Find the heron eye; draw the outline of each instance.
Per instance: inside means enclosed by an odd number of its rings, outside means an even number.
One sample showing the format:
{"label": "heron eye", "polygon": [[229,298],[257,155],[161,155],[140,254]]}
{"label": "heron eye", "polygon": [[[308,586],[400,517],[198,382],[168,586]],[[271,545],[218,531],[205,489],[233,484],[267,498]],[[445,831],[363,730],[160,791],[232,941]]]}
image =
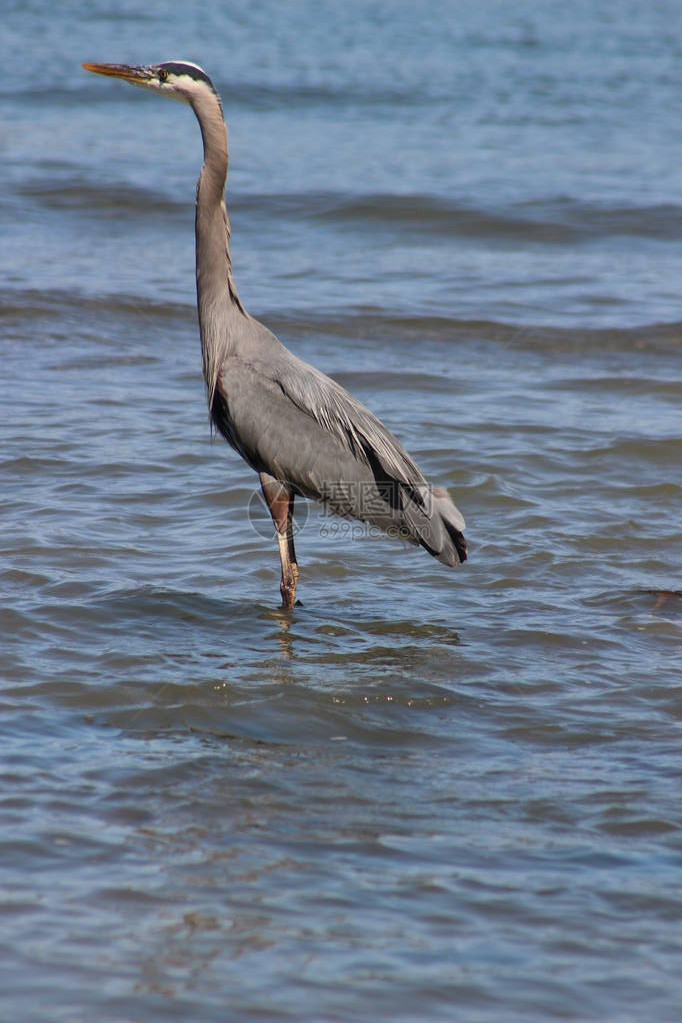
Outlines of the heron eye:
{"label": "heron eye", "polygon": [[168,72],[164,69],[160,69],[158,73],[159,81],[162,83],[166,82],[168,78]]}

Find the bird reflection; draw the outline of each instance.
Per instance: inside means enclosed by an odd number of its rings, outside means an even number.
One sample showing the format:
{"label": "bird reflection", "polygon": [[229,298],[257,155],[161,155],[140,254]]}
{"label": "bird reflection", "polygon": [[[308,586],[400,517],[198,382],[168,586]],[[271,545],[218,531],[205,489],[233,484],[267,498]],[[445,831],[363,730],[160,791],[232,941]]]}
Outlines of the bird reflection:
{"label": "bird reflection", "polygon": [[[293,659],[295,655],[294,650],[294,636],[291,632],[291,614],[281,608],[274,610],[267,610],[266,617],[277,624],[277,631],[273,633],[277,640],[279,645],[282,657],[285,661],[289,661]],[[290,681],[289,677],[281,680],[284,681]]]}

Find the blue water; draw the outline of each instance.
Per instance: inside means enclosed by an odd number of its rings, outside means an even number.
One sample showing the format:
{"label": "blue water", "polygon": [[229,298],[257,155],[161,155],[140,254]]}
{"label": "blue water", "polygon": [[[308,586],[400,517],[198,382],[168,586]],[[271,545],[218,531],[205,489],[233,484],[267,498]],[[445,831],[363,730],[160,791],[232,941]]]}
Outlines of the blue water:
{"label": "blue water", "polygon": [[[392,3],[108,4],[4,3],[0,135],[4,183],[0,193],[0,729],[0,1017],[54,1023],[151,1020],[676,1021],[680,1014],[682,625],[680,266],[682,262],[682,143],[679,126],[682,8],[676,3]],[[471,560],[454,574],[427,557],[299,503],[300,606],[290,616],[279,609],[277,549],[255,496],[255,474],[208,431],[195,308],[193,203],[202,145],[191,110],[81,71],[81,61],[154,62],[175,57],[198,61],[212,76],[223,98],[232,153],[227,195],[239,295],[297,354],[334,376],[385,420],[434,482],[447,486],[466,517]]]}

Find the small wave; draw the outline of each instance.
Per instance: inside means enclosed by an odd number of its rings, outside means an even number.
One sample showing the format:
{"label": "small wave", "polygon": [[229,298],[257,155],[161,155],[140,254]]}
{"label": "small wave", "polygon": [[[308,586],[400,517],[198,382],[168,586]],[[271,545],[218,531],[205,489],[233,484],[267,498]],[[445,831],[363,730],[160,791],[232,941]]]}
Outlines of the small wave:
{"label": "small wave", "polygon": [[[433,103],[436,97],[433,93],[426,94],[398,84],[380,83],[371,84],[365,79],[357,82],[341,81],[336,85],[323,81],[309,83],[297,82],[234,81],[216,80],[215,84],[219,93],[229,104],[230,110],[238,109],[255,111],[302,110],[320,107],[333,109],[353,107],[367,109],[398,105],[402,107],[421,106],[426,102]],[[29,80],[22,90],[0,88],[0,99],[7,98],[28,104],[73,106],[78,107],[84,104],[121,104],[123,95],[115,90],[104,90],[92,84],[85,78],[70,87],[66,86],[56,87],[52,81],[37,85]],[[443,93],[440,98],[447,101],[450,97]]]}
{"label": "small wave", "polygon": [[187,202],[179,203],[152,190],[112,183],[96,183],[84,180],[70,180],[55,184],[51,179],[47,181],[39,179],[20,186],[17,190],[20,195],[34,200],[46,208],[97,213],[98,218],[104,213],[117,218],[128,212],[136,216],[162,215],[165,219],[170,215],[181,215],[187,211]]}
{"label": "small wave", "polygon": [[89,314],[182,320],[196,324],[196,310],[194,305],[171,302],[154,302],[144,298],[130,295],[100,296],[84,296],[76,291],[26,289],[19,291],[0,291],[0,322],[11,323],[24,322],[48,318],[75,317],[81,318]]}
{"label": "small wave", "polygon": [[549,386],[555,391],[576,392],[581,389],[586,393],[607,394],[613,395],[619,393],[631,398],[655,395],[659,398],[679,402],[682,395],[682,382],[678,379],[661,379],[648,374],[644,376],[640,375],[601,375],[593,377],[569,377],[552,382]]}
{"label": "small wave", "polygon": [[642,589],[635,589],[627,591],[604,591],[585,598],[582,603],[589,608],[624,615],[639,614],[657,615],[671,617],[677,620],[682,620],[682,590],[654,587]]}
{"label": "small wave", "polygon": [[488,239],[497,237],[551,245],[572,244],[613,236],[636,236],[678,241],[682,233],[682,206],[674,204],[656,204],[641,206],[606,206],[564,197],[553,199],[537,199],[490,208],[452,201],[446,197],[417,194],[369,194],[352,196],[333,192],[237,195],[230,197],[230,207],[257,215],[304,216],[342,225],[367,224],[375,231],[383,226],[387,229],[404,231],[412,229],[421,235],[430,234]]}
{"label": "small wave", "polygon": [[429,340],[455,344],[477,340],[496,342],[503,346],[551,352],[579,353],[583,351],[669,351],[678,349],[682,341],[682,322],[658,323],[626,328],[567,328],[544,324],[536,319],[526,324],[473,319],[450,318],[445,316],[399,316],[383,314],[379,309],[360,309],[347,311],[342,317],[321,314],[302,317],[298,315],[287,316],[278,312],[258,314],[282,339],[326,336],[364,338],[369,341],[390,339],[394,343],[415,344]]}
{"label": "small wave", "polygon": [[655,466],[678,468],[680,463],[681,442],[679,437],[641,437],[635,434],[631,437],[613,439],[610,443],[592,447],[582,453],[582,457],[586,460],[598,461],[601,465],[605,458],[618,459],[622,462],[633,462],[638,459],[644,460],[648,467]]}
{"label": "small wave", "polygon": [[[333,108],[361,107],[366,108],[381,107],[386,105],[421,106],[427,100],[433,102],[433,98],[399,84],[379,83],[370,84],[364,79],[355,83],[345,80],[335,85],[326,80],[308,83],[302,82],[223,80],[214,80],[217,91],[229,104],[230,110],[238,108],[256,111],[306,109],[318,107]],[[99,102],[120,102],[120,97],[112,90],[109,94],[85,82],[77,88],[60,90],[60,98],[68,103]],[[30,86],[21,92],[21,99],[33,102],[53,102],[55,93],[48,87]],[[0,89],[0,98],[7,92]],[[11,95],[16,100],[16,92]]]}
{"label": "small wave", "polygon": [[611,236],[634,236],[673,240],[679,242],[682,231],[682,205],[666,203],[639,205],[608,205],[577,200],[571,197],[560,197],[553,199],[535,199],[516,204],[513,209],[526,216],[533,222],[538,218],[548,224],[555,223],[569,226],[586,239]]}
{"label": "small wave", "polygon": [[521,238],[528,242],[558,245],[578,241],[581,233],[571,222],[521,216],[513,207],[508,210],[490,210],[452,203],[436,198],[419,195],[368,195],[339,202],[320,214],[326,219],[340,223],[362,223],[370,225],[374,231],[383,224],[394,230],[412,230],[423,236],[428,234],[485,239],[494,238],[508,239]]}
{"label": "small wave", "polygon": [[[254,310],[254,314],[286,342],[298,339],[326,337],[362,338],[369,342],[390,340],[395,344],[414,344],[429,340],[456,344],[474,341],[489,341],[507,347],[552,352],[611,351],[668,352],[679,349],[682,339],[682,322],[656,323],[624,328],[580,328],[558,327],[536,320],[518,323],[476,319],[463,319],[444,316],[402,316],[384,313],[380,308],[355,307],[340,315],[335,311],[311,313],[305,317],[280,311]],[[76,291],[27,289],[23,290],[0,290],[0,321],[8,325],[45,318],[67,317],[81,319],[91,314],[178,320],[194,326],[196,322],[195,303],[157,302],[130,294],[94,296],[85,296]]]}

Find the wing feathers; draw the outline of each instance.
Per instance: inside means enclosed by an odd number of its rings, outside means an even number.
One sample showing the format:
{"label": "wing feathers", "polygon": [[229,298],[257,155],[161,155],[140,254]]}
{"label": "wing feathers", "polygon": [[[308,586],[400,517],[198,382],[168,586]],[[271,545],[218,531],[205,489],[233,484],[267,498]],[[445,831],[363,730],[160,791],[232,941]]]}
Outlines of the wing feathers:
{"label": "wing feathers", "polygon": [[[378,460],[385,472],[414,491],[419,501],[419,487],[427,485],[422,473],[402,446],[375,416],[336,382],[299,360],[278,379],[283,391],[300,410],[310,415],[323,427],[339,437],[348,447],[353,455],[368,464],[373,456]],[[306,373],[298,372],[305,367]]]}
{"label": "wing feathers", "polygon": [[287,356],[267,361],[231,356],[224,361],[213,411],[216,426],[254,469],[270,473],[303,495],[323,501],[336,514],[359,518],[422,547],[443,563],[453,566],[465,560],[468,552],[463,534],[464,520],[444,489],[431,487],[407,452],[375,416],[340,385],[283,349]]}

